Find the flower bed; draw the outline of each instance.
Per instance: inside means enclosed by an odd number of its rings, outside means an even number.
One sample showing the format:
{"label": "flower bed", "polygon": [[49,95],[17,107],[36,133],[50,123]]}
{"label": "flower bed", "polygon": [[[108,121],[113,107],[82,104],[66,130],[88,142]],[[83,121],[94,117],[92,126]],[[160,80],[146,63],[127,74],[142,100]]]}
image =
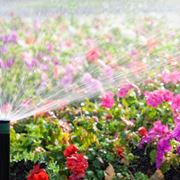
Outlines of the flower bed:
{"label": "flower bed", "polygon": [[[113,96],[105,95],[98,101],[98,99],[92,101],[86,100],[85,102],[66,107],[51,113],[46,113],[33,117],[26,121],[14,124],[11,130],[11,174],[20,172],[21,176],[26,177],[33,164],[38,163],[42,164],[51,179],[57,179],[60,177],[65,180],[69,175],[73,179],[74,174],[77,175],[75,168],[80,167],[76,170],[80,171],[82,166],[82,173],[80,177],[84,177],[84,179],[102,179],[106,176],[106,179],[114,177],[114,179],[130,179],[134,177],[136,179],[147,179],[155,173],[156,169],[161,169],[166,179],[171,179],[173,174],[174,179],[178,178],[180,173],[179,169],[180,161],[179,150],[180,146],[179,113],[180,103],[179,98],[179,94],[175,93],[180,91],[180,86],[171,82],[165,83],[159,87],[163,79],[154,79],[154,82],[139,85],[140,93],[135,88],[129,89],[123,97],[118,97],[118,94],[122,91],[123,87]],[[148,94],[147,91],[148,88],[152,90]],[[23,174],[21,169],[26,169]],[[146,96],[150,94],[154,97]]]}
{"label": "flower bed", "polygon": [[[165,65],[157,72],[155,67],[147,71],[148,73],[140,79],[135,77],[140,71],[128,77],[131,79],[124,84],[114,84],[114,88],[105,89],[102,94],[82,101],[58,107],[55,111],[39,112],[23,121],[11,122],[11,159],[10,172],[11,179],[18,180],[49,179],[56,180],[63,179],[78,180],[82,179],[93,180],[129,179],[144,180],[151,178],[173,180],[180,178],[180,71],[178,50],[180,44],[179,39],[180,34],[178,30],[169,31],[163,23],[152,18],[144,18],[140,23],[133,23],[130,18],[126,25],[119,26],[100,18],[77,24],[74,20],[67,21],[61,17],[55,18],[49,23],[29,25],[17,17],[0,30],[3,34],[0,39],[0,68],[2,72],[9,71],[5,79],[0,79],[0,85],[4,85],[10,97],[19,91],[16,80],[27,72],[31,73],[34,67],[39,67],[38,72],[29,77],[23,88],[27,89],[20,104],[20,109],[33,106],[33,100],[36,104],[42,97],[33,99],[38,92],[32,88],[34,81],[41,82],[42,87],[48,85],[50,89],[54,83],[61,78],[60,85],[72,84],[71,72],[75,70],[78,72],[76,65],[63,67],[63,74],[59,71],[60,63],[68,65],[72,56],[83,52],[83,56],[86,60],[88,72],[96,67],[98,59],[110,66],[95,72],[94,76],[84,72],[83,80],[87,82],[88,90],[95,91],[102,88],[103,81],[97,77],[103,72],[103,76],[111,77],[113,69],[125,73],[127,69],[143,68],[147,65],[155,64],[156,60],[166,62],[171,68]],[[11,111],[14,107],[10,104],[1,102],[1,111]],[[115,61],[119,55],[128,66],[123,67]],[[10,80],[12,76],[16,77],[9,86],[5,86],[8,79]],[[48,68],[53,69],[53,74],[45,73]],[[49,81],[53,76],[53,82]],[[56,99],[50,100],[54,103]]]}

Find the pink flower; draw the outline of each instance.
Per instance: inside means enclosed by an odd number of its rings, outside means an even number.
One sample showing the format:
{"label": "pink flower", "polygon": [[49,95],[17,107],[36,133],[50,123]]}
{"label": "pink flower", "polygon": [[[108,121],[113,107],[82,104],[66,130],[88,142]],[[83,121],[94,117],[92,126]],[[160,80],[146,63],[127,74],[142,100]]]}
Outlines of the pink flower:
{"label": "pink flower", "polygon": [[101,105],[106,108],[111,108],[114,104],[114,96],[112,92],[106,92],[102,97],[101,101]]}
{"label": "pink flower", "polygon": [[145,92],[144,95],[145,93],[146,102],[147,104],[155,108],[160,104],[164,102],[171,102],[173,99],[173,93],[171,91],[167,90],[156,90],[152,92]]}
{"label": "pink flower", "polygon": [[172,101],[171,108],[172,106],[173,111],[177,113],[178,112],[180,112],[180,94],[178,94],[175,96],[174,97]]}
{"label": "pink flower", "polygon": [[93,62],[97,60],[100,56],[101,54],[99,49],[95,48],[91,50],[87,53],[86,57],[88,61]]}
{"label": "pink flower", "polygon": [[180,71],[176,71],[168,73],[163,73],[161,78],[164,84],[165,82],[165,84],[169,83],[178,84],[176,83],[180,82]]}
{"label": "pink flower", "polygon": [[135,85],[130,84],[126,84],[128,85],[125,85],[119,89],[118,93],[118,97],[122,98],[126,96],[127,96],[128,92],[135,87],[133,86]]}
{"label": "pink flower", "polygon": [[87,73],[85,73],[82,78],[82,82],[85,86],[85,88],[88,94],[93,94],[99,92],[100,92],[104,89],[103,88],[101,81],[100,81],[97,79],[93,78],[91,74]]}
{"label": "pink flower", "polygon": [[173,116],[175,124],[180,123],[180,113],[178,114],[179,113],[174,113]]}
{"label": "pink flower", "polygon": [[9,113],[12,109],[13,108],[11,104],[10,103],[6,103],[4,104],[0,107],[0,111],[5,114]]}
{"label": "pink flower", "polygon": [[24,53],[23,54],[23,60],[26,65],[30,71],[31,69],[32,71],[32,69],[35,65],[36,67],[38,63],[37,59],[33,58],[31,53],[26,52]]}
{"label": "pink flower", "polygon": [[106,66],[103,70],[103,72],[104,76],[108,78],[108,79],[112,79],[113,75],[113,70],[110,66]]}

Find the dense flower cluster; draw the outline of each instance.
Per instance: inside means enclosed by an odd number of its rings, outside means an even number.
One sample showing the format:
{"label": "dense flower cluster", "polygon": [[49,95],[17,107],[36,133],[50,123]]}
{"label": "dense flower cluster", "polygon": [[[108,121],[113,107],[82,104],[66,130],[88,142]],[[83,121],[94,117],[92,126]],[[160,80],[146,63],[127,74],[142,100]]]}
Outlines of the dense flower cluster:
{"label": "dense flower cluster", "polygon": [[118,97],[120,97],[121,98],[126,96],[130,90],[134,88],[134,85],[132,84],[129,84],[125,85],[119,89],[118,93]]}
{"label": "dense flower cluster", "polygon": [[88,163],[87,158],[85,155],[81,154],[77,154],[78,149],[77,147],[73,145],[70,145],[65,149],[64,154],[65,158],[66,156],[66,165],[68,169],[69,169],[72,174],[71,175],[68,179],[71,180],[79,180],[85,176],[85,172],[88,167]]}
{"label": "dense flower cluster", "polygon": [[169,83],[176,84],[180,82],[180,72],[178,71],[172,71],[174,72],[164,73],[162,75],[162,79],[163,83],[168,84]]}
{"label": "dense flower cluster", "polygon": [[69,179],[72,180],[72,179],[77,180],[84,177],[85,176],[85,172],[88,166],[88,164],[86,156],[85,156],[82,154],[72,154],[71,156],[67,157],[67,162],[66,164],[68,168],[72,173],[72,174]]}
{"label": "dense flower cluster", "polygon": [[[156,167],[159,168],[160,168],[162,163],[163,163],[164,157],[165,154],[172,150],[170,143],[170,142],[173,138],[180,142],[180,123],[176,125],[176,126],[173,131],[170,131],[168,127],[168,126],[162,124],[160,120],[159,120],[155,122],[153,126],[149,131],[147,135],[142,137],[140,144],[140,147],[146,143],[150,143],[153,141],[157,141],[157,145],[156,160]],[[178,147],[177,150],[178,152]]]}
{"label": "dense flower cluster", "polygon": [[35,165],[33,169],[32,169],[27,177],[27,180],[49,180],[49,176],[48,175],[44,169],[41,169],[39,164]]}
{"label": "dense flower cluster", "polygon": [[167,90],[163,89],[165,90],[156,90],[152,92],[145,92],[145,96],[147,104],[155,108],[159,105],[164,102],[171,102],[173,98],[173,93],[171,91]]}
{"label": "dense flower cluster", "polygon": [[73,145],[69,145],[65,150],[64,152],[64,156],[67,157],[68,157],[74,154],[78,151],[78,148],[77,147]]}

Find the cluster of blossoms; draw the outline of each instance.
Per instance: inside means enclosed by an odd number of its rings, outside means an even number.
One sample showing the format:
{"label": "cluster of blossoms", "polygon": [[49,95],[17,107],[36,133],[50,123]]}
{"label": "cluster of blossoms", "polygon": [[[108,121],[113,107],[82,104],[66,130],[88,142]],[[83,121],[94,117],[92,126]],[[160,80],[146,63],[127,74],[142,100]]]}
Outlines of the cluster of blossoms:
{"label": "cluster of blossoms", "polygon": [[151,92],[145,92],[146,103],[150,106],[154,108],[156,108],[161,104],[164,102],[168,102],[170,105],[172,109],[175,123],[176,123],[180,122],[180,94],[174,95],[171,91],[164,89],[160,90],[156,90]]}
{"label": "cluster of blossoms", "polygon": [[119,89],[118,93],[118,97],[122,98],[127,96],[128,92],[132,89],[135,88],[135,85],[131,84],[127,84],[123,86]]}
{"label": "cluster of blossoms", "polygon": [[179,83],[180,81],[180,72],[178,71],[172,71],[174,72],[167,73],[163,73],[161,78],[163,83],[166,84],[170,83],[175,84]]}
{"label": "cluster of blossoms", "polygon": [[147,104],[155,108],[159,105],[163,103],[164,102],[171,102],[173,98],[173,93],[171,91],[164,89],[160,90],[156,90],[151,92],[145,92],[145,96]]}
{"label": "cluster of blossoms", "polygon": [[82,154],[77,154],[78,150],[78,148],[77,147],[73,145],[70,145],[65,149],[64,154],[65,158],[66,156],[66,163],[67,167],[71,172],[72,173],[71,176],[70,175],[68,179],[71,180],[78,180],[82,179],[85,175],[85,172],[88,167],[88,164],[87,157]]}
{"label": "cluster of blossoms", "polygon": [[[105,93],[104,93],[101,99],[101,105],[106,108],[112,108],[112,106],[113,106],[115,102],[113,93],[111,92],[107,92]],[[119,98],[123,98],[127,96],[130,90],[135,89],[133,88],[138,88],[133,84],[126,84],[122,86],[118,91],[117,95]]]}
{"label": "cluster of blossoms", "polygon": [[33,169],[32,169],[27,177],[27,180],[49,180],[49,176],[48,175],[44,169],[40,168],[40,165],[38,164],[34,166]]}
{"label": "cluster of blossoms", "polygon": [[[140,143],[140,147],[142,147],[144,144],[153,142],[157,142],[156,162],[156,168],[160,169],[162,162],[163,164],[164,156],[165,154],[172,150],[170,143],[171,140],[174,139],[178,142],[180,142],[180,123],[176,125],[176,126],[173,131],[170,131],[167,125],[162,124],[160,120],[159,120],[154,123],[152,128],[150,129],[148,133],[143,136]],[[180,152],[179,150],[180,146],[178,146],[177,148],[177,152],[180,156]]]}

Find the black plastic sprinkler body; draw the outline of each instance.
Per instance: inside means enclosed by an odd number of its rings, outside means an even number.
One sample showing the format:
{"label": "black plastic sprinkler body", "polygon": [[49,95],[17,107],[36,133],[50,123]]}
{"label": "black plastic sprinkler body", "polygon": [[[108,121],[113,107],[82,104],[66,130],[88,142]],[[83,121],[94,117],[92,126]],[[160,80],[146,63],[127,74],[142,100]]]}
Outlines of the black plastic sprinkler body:
{"label": "black plastic sprinkler body", "polygon": [[9,171],[10,155],[10,134],[9,130],[10,128],[10,121],[6,121],[0,120],[0,180],[9,180]]}

